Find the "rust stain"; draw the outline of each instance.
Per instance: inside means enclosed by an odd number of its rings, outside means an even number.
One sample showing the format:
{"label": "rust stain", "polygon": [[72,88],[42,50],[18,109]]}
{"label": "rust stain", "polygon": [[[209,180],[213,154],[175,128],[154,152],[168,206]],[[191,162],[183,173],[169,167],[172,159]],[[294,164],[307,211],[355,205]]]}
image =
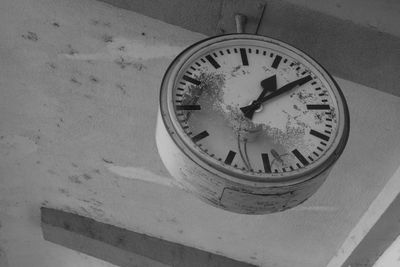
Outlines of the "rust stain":
{"label": "rust stain", "polygon": [[77,175],[70,175],[72,176],[68,176],[69,181],[70,181],[77,184],[82,184],[82,181],[81,181],[79,176]]}
{"label": "rust stain", "polygon": [[108,34],[104,34],[101,38],[105,43],[112,43],[113,41],[113,36],[112,36]]}
{"label": "rust stain", "polygon": [[85,173],[81,176],[86,180],[90,180],[94,177],[92,177],[88,174]]}
{"label": "rust stain", "polygon": [[33,41],[35,42],[39,40],[39,38],[37,34],[37,33],[29,31],[25,34],[21,35],[22,37],[23,38],[27,40]]}
{"label": "rust stain", "polygon": [[102,21],[97,19],[91,19],[90,21],[90,25],[91,24],[95,26],[111,27],[111,23],[109,22]]}
{"label": "rust stain", "polygon": [[97,76],[91,75],[89,77],[90,81],[94,83],[98,83],[99,82],[99,78],[95,77]]}
{"label": "rust stain", "polygon": [[70,55],[74,55],[79,53],[79,51],[73,48],[71,44],[69,44],[68,43],[67,48],[66,54]]}

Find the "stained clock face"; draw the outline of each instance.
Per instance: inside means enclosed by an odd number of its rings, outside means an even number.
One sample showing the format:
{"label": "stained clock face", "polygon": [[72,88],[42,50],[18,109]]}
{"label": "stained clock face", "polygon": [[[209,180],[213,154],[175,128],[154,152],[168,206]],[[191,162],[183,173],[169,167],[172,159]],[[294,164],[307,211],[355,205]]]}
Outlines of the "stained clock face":
{"label": "stained clock face", "polygon": [[181,60],[179,67],[171,78],[167,92],[168,113],[175,129],[175,136],[200,160],[206,162],[208,166],[231,174],[273,179],[302,174],[320,166],[332,159],[346,132],[346,105],[339,89],[330,76],[314,61],[299,51],[281,43],[247,39],[228,39],[195,49]]}

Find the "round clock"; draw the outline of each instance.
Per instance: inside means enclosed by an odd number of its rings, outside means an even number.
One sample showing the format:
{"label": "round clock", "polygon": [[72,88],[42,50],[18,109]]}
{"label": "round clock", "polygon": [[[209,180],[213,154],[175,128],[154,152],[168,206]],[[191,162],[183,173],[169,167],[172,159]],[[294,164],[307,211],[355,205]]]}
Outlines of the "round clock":
{"label": "round clock", "polygon": [[159,114],[156,133],[157,146],[163,163],[181,187],[210,204],[236,213],[259,214],[281,211],[295,206],[305,201],[321,186],[333,165],[344,149],[349,135],[349,115],[347,105],[339,86],[324,68],[303,52],[283,42],[262,36],[246,34],[229,34],[205,39],[189,47],[176,57],[167,70],[161,84]]}

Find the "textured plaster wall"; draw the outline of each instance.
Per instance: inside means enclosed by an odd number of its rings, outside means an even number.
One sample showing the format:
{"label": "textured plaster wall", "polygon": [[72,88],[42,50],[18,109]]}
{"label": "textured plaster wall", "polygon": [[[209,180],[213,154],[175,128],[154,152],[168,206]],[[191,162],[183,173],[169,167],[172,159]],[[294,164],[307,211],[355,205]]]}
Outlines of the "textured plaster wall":
{"label": "textured plaster wall", "polygon": [[310,0],[284,0],[294,4],[299,5],[337,17],[344,20],[348,20],[367,27],[370,27],[379,31],[388,33],[396,36],[400,36],[400,27],[398,27],[400,12],[400,6],[398,0],[338,0],[332,1]]}
{"label": "textured plaster wall", "polygon": [[348,146],[325,184],[312,198],[299,207],[282,213],[259,216],[248,216],[229,213],[209,206],[176,188],[158,158],[154,139],[159,85],[164,71],[175,55],[185,47],[204,36],[92,0],[2,0],[0,6],[0,267],[38,266],[109,266],[108,264],[45,241],[41,237],[39,209],[42,205],[79,213],[101,221],[263,266],[290,267],[294,266],[321,267],[329,261],[370,203],[400,164],[400,98],[338,78],[348,100],[352,122],[351,134]]}

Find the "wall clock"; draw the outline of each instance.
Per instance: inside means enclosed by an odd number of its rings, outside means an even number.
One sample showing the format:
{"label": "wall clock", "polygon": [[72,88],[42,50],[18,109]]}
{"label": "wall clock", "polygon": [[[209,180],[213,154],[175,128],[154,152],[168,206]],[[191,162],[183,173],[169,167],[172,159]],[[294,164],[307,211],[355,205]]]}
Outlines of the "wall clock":
{"label": "wall clock", "polygon": [[344,149],[349,135],[349,114],[345,99],[338,85],[324,68],[303,52],[283,42],[259,35],[243,34],[228,34],[203,40],[189,47],[174,59],[165,74],[161,84],[159,110],[156,134],[156,141],[160,156],[165,166],[181,187],[211,205],[237,213],[258,214],[277,212],[296,206],[308,199],[323,183],[332,167]]}

